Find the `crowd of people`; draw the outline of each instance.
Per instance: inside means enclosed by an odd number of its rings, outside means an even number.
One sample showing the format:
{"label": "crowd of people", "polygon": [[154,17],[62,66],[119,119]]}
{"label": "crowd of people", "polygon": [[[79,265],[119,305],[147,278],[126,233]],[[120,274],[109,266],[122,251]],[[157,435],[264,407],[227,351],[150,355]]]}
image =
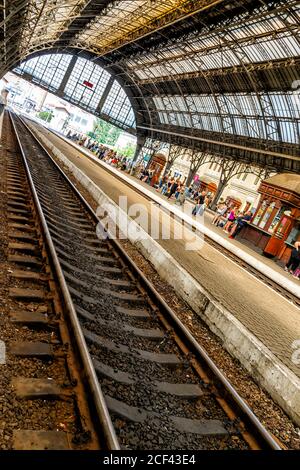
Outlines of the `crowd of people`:
{"label": "crowd of people", "polygon": [[156,188],[156,190],[166,197],[168,199],[174,199],[176,204],[182,206],[188,198],[189,199],[195,202],[195,207],[193,210],[194,215],[204,212],[205,208],[208,207],[211,201],[211,195],[205,191],[200,192],[195,188],[193,184],[187,185],[178,178],[173,177],[169,175],[160,176],[156,184],[153,185],[153,176],[151,170],[141,169],[138,177],[142,181],[146,183],[151,184]]}
{"label": "crowd of people", "polygon": [[[224,232],[228,233],[231,239],[235,238],[238,233],[251,221],[252,215],[251,211],[240,212],[237,207],[229,208],[226,203],[222,198],[217,205],[216,214],[213,219],[212,224],[222,227]],[[296,280],[300,280],[300,241],[294,243],[294,245],[288,262],[285,267],[285,271],[291,273]]]}
{"label": "crowd of people", "polygon": [[[194,203],[194,206],[192,210],[192,215],[196,216],[198,215],[202,216],[207,208],[211,205],[213,194],[205,190],[200,190],[196,188],[194,184],[187,186],[177,178],[169,176],[161,176],[158,181],[156,188],[160,193],[169,199],[174,198],[176,203],[182,206],[187,199]],[[235,238],[248,223],[252,217],[251,211],[239,211],[238,207],[227,204],[225,200],[221,198],[216,209],[216,214],[212,220],[212,224],[218,227],[222,227],[224,232],[226,232],[231,239]],[[141,181],[151,184],[153,176],[151,170],[143,169],[140,173],[139,177]]]}
{"label": "crowd of people", "polygon": [[216,214],[212,220],[212,224],[218,227],[222,227],[224,232],[228,234],[231,239],[235,238],[241,231],[251,220],[252,216],[252,212],[248,210],[244,211],[240,211],[237,206],[233,206],[227,205],[225,200],[221,198],[218,204],[217,203]]}
{"label": "crowd of people", "polygon": [[67,135],[67,138],[86,148],[96,155],[95,156],[109,164],[120,169],[124,171],[129,171],[131,167],[132,160],[123,155],[118,155],[116,151],[82,134],[76,133],[72,133],[70,130]]}

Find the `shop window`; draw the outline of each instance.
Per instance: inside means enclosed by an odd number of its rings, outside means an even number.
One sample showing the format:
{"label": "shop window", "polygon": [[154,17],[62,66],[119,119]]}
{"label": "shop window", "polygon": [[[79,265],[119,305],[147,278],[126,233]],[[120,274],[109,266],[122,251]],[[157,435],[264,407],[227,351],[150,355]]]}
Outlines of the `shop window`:
{"label": "shop window", "polygon": [[263,214],[265,210],[267,205],[266,201],[263,201],[256,214],[252,222],[253,225],[258,225]]}
{"label": "shop window", "polygon": [[275,202],[272,202],[267,208],[261,219],[258,224],[258,226],[262,229],[264,229],[266,226],[275,207]]}
{"label": "shop window", "polygon": [[276,231],[276,235],[278,238],[282,238],[286,232],[290,224],[290,220],[288,217],[284,216],[283,216],[278,226],[277,227]]}
{"label": "shop window", "polygon": [[298,224],[294,227],[293,228],[290,233],[285,243],[289,244],[290,245],[295,245],[293,244],[297,241],[300,241],[300,222],[298,222]]}
{"label": "shop window", "polygon": [[268,229],[268,232],[272,234],[274,231],[274,230],[279,222],[283,213],[285,209],[286,208],[281,208],[280,210],[279,208],[271,223]]}

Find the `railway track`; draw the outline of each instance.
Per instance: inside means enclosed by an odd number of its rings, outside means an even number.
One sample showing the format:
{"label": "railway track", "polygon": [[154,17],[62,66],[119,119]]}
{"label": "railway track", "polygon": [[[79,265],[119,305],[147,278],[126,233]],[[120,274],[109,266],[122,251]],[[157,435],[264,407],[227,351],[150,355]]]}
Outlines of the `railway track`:
{"label": "railway track", "polygon": [[[125,252],[116,240],[99,240],[96,234],[99,221],[91,208],[31,132],[24,122],[15,116],[10,117],[21,151],[27,175],[47,240],[55,269],[66,304],[76,326],[75,337],[81,340],[78,348],[84,348],[84,363],[92,365],[98,380],[98,387],[104,398],[103,409],[107,406],[121,449],[281,449],[280,445],[263,426],[217,367]],[[103,427],[102,435],[109,436],[114,444],[112,429],[106,430],[110,418],[100,419]]]}
{"label": "railway track", "polygon": [[8,326],[1,324],[1,339],[5,340],[7,352],[2,375],[7,381],[7,390],[1,390],[1,395],[10,394],[6,401],[0,400],[1,410],[5,424],[1,419],[1,427],[4,431],[2,448],[11,448],[17,450],[43,450],[47,449],[70,450],[88,450],[118,448],[118,444],[111,424],[112,435],[102,434],[105,422],[105,409],[100,409],[98,391],[93,389],[92,368],[85,365],[84,350],[76,331],[76,324],[66,298],[63,293],[63,285],[58,279],[50,241],[45,227],[42,223],[40,209],[32,191],[20,152],[13,144],[9,118],[5,115],[4,132],[6,158],[2,158],[3,170],[1,178],[6,190],[6,199],[2,216],[6,221],[7,238],[5,242],[8,254],[4,257],[7,282],[1,294],[1,314],[6,309],[9,316]]}

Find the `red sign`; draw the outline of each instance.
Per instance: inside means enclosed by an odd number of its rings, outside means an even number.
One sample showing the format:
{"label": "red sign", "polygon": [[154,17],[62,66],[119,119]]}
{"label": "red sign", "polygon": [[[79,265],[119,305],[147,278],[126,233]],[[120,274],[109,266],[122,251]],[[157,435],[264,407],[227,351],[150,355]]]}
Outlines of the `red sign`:
{"label": "red sign", "polygon": [[84,85],[90,88],[93,88],[93,84],[87,81],[83,81],[83,85]]}

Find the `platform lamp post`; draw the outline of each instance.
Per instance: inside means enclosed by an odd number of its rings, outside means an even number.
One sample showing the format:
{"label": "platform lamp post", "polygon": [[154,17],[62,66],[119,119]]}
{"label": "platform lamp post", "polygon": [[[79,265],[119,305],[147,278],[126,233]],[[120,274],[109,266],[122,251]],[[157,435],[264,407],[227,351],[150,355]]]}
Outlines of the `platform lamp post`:
{"label": "platform lamp post", "polygon": [[51,120],[53,116],[52,110],[51,109],[48,113],[46,120],[47,124],[50,124]]}
{"label": "platform lamp post", "polygon": [[94,84],[86,80],[85,80],[81,83],[77,82],[77,84],[81,85],[83,88],[83,90],[79,101],[79,105],[82,100],[84,95],[84,94],[86,90],[90,90],[93,95],[95,92],[95,90],[93,90]]}
{"label": "platform lamp post", "polygon": [[65,131],[66,130],[68,125],[70,121],[70,115],[68,115],[64,121],[62,128],[62,131]]}

